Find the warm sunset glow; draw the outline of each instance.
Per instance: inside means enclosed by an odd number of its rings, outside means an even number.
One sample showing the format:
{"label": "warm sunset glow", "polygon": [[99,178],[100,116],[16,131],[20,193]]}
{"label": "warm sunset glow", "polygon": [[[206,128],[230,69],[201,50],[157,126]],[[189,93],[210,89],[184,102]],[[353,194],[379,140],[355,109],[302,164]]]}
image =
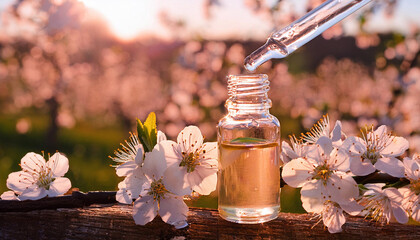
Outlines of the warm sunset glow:
{"label": "warm sunset glow", "polygon": [[119,37],[123,39],[131,39],[137,37],[139,34],[151,32],[155,32],[159,25],[157,18],[157,4],[151,0],[132,1],[124,0],[119,1],[109,0],[103,0],[99,1],[95,0],[80,0],[87,7],[101,14],[109,24],[112,31]]}

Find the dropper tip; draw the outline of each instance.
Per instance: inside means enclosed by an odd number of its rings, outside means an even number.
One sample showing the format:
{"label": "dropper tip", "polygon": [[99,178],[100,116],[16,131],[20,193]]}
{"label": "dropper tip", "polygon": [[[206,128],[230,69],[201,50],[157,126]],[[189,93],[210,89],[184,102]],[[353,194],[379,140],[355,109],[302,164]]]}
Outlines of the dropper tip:
{"label": "dropper tip", "polygon": [[252,72],[254,72],[258,66],[256,66],[255,62],[252,61],[250,57],[251,56],[249,56],[245,58],[244,63],[244,67],[247,71]]}
{"label": "dropper tip", "polygon": [[251,72],[254,72],[260,65],[273,58],[283,58],[288,55],[286,48],[283,44],[274,40],[270,38],[269,38],[265,44],[253,52],[248,56],[245,58],[244,65],[245,69]]}

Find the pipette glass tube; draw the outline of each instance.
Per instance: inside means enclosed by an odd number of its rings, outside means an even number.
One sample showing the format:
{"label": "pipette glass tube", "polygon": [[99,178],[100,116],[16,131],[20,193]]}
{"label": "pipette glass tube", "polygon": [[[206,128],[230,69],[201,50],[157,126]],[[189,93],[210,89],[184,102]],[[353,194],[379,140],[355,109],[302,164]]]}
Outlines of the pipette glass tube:
{"label": "pipette glass tube", "polygon": [[284,58],[329,28],[365,5],[372,0],[328,0],[299,19],[288,26],[271,34],[266,43],[261,47],[252,53],[246,58],[244,63],[245,67],[248,71],[255,71],[256,68],[268,60],[275,58]]}

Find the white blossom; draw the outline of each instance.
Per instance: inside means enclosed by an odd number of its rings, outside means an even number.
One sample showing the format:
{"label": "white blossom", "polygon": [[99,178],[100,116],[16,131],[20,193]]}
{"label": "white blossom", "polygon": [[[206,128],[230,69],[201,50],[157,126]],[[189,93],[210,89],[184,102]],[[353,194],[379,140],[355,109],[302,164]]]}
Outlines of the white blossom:
{"label": "white blossom", "polygon": [[298,139],[293,135],[294,136],[289,136],[291,144],[291,147],[287,142],[283,141],[282,144],[281,159],[284,164],[290,161],[290,160],[306,156],[308,149],[308,144],[302,142],[302,140]]}
{"label": "white blossom", "polygon": [[118,184],[119,189],[116,194],[116,200],[121,203],[126,204],[132,204],[133,200],[139,197],[143,184],[147,181],[147,179],[143,172],[142,168],[140,166],[136,166],[133,171]]}
{"label": "white blossom", "polygon": [[313,209],[304,209],[308,212],[314,213],[318,216],[323,220],[323,224],[327,227],[330,233],[337,233],[342,231],[342,226],[345,224],[346,220],[343,210],[344,211],[351,215],[356,215],[360,213],[364,206],[358,205],[356,201],[353,200],[346,203],[339,204],[335,202],[329,201],[324,201],[322,209],[315,209],[316,212],[310,210]]}
{"label": "white blossom", "polygon": [[168,163],[167,175],[173,180],[165,186],[170,190],[179,186],[173,186],[174,184],[183,183],[183,192],[185,195],[190,194],[193,190],[199,194],[207,195],[216,189],[217,181],[218,161],[217,142],[211,142],[203,143],[203,137],[198,127],[194,126],[188,126],[179,133],[177,138],[177,142],[171,141],[163,141],[159,144],[165,153],[164,157]]}
{"label": "white blossom", "polygon": [[71,181],[67,178],[63,177],[69,168],[68,158],[57,152],[46,162],[43,156],[30,152],[23,157],[20,164],[22,171],[10,173],[7,180],[7,187],[15,192],[20,200],[28,200],[26,199],[35,200],[48,196],[53,197],[66,193],[71,187]]}
{"label": "white blossom", "polygon": [[136,224],[143,225],[153,220],[158,213],[164,222],[174,225],[177,228],[182,228],[187,226],[187,216],[188,208],[186,204],[184,203],[182,193],[183,195],[182,183],[176,188],[176,184],[172,184],[173,187],[171,191],[166,187],[171,180],[167,178],[167,162],[165,161],[163,149],[161,147],[158,143],[153,150],[153,151],[146,155],[143,166],[142,167],[144,175],[146,178],[142,186],[141,185],[139,196],[134,203],[133,208],[133,217],[136,223]]}
{"label": "white blossom", "polygon": [[114,152],[115,157],[110,157],[112,160],[120,164],[116,168],[116,174],[121,177],[124,176],[128,176],[137,166],[141,166],[143,162],[143,158],[144,150],[142,145],[139,140],[138,135],[130,133],[129,141],[125,140],[125,145],[121,144],[122,149],[119,149]]}
{"label": "white blossom", "polygon": [[365,214],[373,218],[374,220],[388,223],[395,220],[400,223],[408,223],[408,216],[406,212],[402,206],[403,197],[401,193],[395,188],[388,188],[382,189],[386,185],[383,183],[377,183],[375,184],[366,184],[364,185],[368,190],[364,193],[362,199],[358,202],[365,207]]}
{"label": "white blossom", "polygon": [[330,201],[338,203],[347,203],[358,196],[359,193],[357,185],[353,178],[346,173],[349,168],[349,163],[347,155],[342,151],[332,147],[332,140],[322,135],[315,145],[311,146],[306,157],[297,158],[285,164],[283,168],[282,176],[284,180],[289,186],[297,188],[302,187],[301,192],[301,200],[305,209],[311,209],[315,212],[321,212],[325,201]]}
{"label": "white blossom", "polygon": [[323,136],[326,137],[330,138],[334,147],[338,147],[342,144],[342,140],[341,139],[343,134],[342,131],[342,125],[340,121],[336,121],[336,122],[332,131],[330,133],[330,123],[328,115],[324,115],[323,118],[318,121],[310,130],[310,131],[305,134],[302,134],[302,139],[305,143],[314,144],[318,141],[319,138]]}
{"label": "white blossom", "polygon": [[[122,150],[118,149],[115,153],[116,157],[112,158],[115,161],[121,164],[116,167],[116,174],[121,177],[125,176],[125,179],[118,184],[119,189],[116,194],[116,200],[121,203],[126,204],[130,204],[138,197],[140,193],[141,187],[146,180],[146,178],[141,167],[142,167],[144,156],[151,153],[144,153],[144,149],[142,145],[139,140],[138,136],[130,133],[129,141],[125,141],[126,144],[121,144]],[[158,143],[167,139],[164,133],[158,130],[157,137],[157,141]]]}
{"label": "white blossom", "polygon": [[343,143],[342,147],[347,151],[350,156],[350,169],[354,175],[364,176],[373,172],[377,169],[395,177],[404,177],[404,167],[402,162],[396,158],[401,155],[407,150],[409,145],[407,140],[402,137],[396,137],[387,132],[386,126],[382,125],[374,131],[373,130],[367,131],[366,129],[366,134],[363,134],[363,138],[355,137],[348,137]]}
{"label": "white blossom", "polygon": [[420,222],[420,154],[414,154],[412,158],[404,158],[403,162],[405,170],[405,177],[411,182],[406,186],[398,189],[403,196],[403,200],[402,204],[404,208],[411,216],[414,220]]}

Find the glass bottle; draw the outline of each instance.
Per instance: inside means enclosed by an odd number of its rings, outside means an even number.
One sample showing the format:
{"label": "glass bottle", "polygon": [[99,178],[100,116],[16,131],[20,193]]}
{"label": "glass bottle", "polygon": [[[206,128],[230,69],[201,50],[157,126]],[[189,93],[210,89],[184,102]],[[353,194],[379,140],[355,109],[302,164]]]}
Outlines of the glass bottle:
{"label": "glass bottle", "polygon": [[277,118],[270,114],[271,101],[268,97],[269,83],[267,75],[263,74],[254,74],[250,75],[228,75],[228,93],[229,97],[225,105],[228,111],[227,115],[218,122],[219,163],[218,184],[219,197],[218,202],[218,209],[221,217],[231,222],[252,224],[269,221],[276,218],[280,209],[280,124]]}

